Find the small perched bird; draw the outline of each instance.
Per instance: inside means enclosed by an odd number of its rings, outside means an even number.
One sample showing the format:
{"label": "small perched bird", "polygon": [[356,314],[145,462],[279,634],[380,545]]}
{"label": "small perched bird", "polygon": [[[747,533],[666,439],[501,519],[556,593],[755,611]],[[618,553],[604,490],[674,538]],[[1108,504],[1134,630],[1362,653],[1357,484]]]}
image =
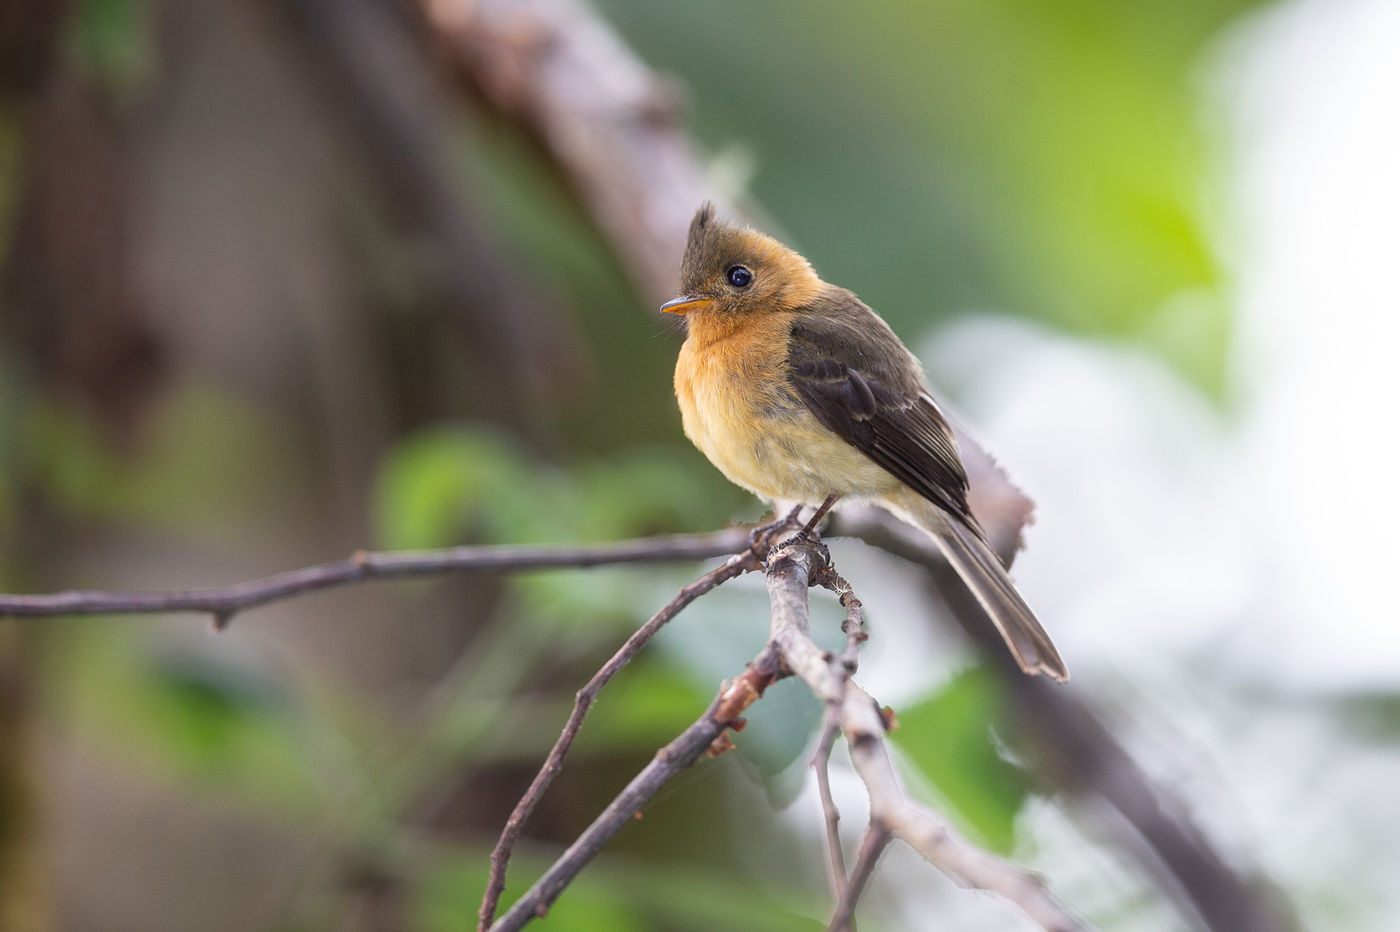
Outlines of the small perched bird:
{"label": "small perched bird", "polygon": [[838,499],[872,501],[930,535],[988,614],[1023,670],[1065,681],[1069,674],[1049,637],[1015,588],[968,506],[968,480],[951,429],[928,390],[920,364],[886,323],[852,292],[824,282],[801,255],[766,234],[722,222],[708,202],[693,217],[680,272],[680,296],[662,306],[663,311],[686,316],[687,335],[678,357],[674,383],[686,435],[728,479],[765,499],[818,506],[818,517]]}

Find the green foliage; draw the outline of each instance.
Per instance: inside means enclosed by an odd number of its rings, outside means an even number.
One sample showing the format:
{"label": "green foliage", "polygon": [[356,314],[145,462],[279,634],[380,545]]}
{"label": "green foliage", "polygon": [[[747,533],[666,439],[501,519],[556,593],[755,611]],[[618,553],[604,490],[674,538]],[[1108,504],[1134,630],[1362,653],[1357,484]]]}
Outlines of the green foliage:
{"label": "green foliage", "polygon": [[979,666],[961,672],[930,698],[898,712],[899,727],[892,733],[892,740],[934,786],[960,818],[963,827],[981,843],[1007,854],[1015,846],[1015,819],[1029,792],[1023,772],[1003,758],[991,733],[992,724],[1003,719],[1001,691],[994,675]]}
{"label": "green foliage", "polygon": [[[153,413],[135,450],[117,451],[82,412],[53,399],[33,403],[21,427],[26,439],[27,472],[40,482],[47,500],[71,518],[113,520],[199,539],[227,539],[254,532],[253,528],[270,514],[299,514],[295,488],[289,481],[300,477],[305,447],[292,422],[269,409],[197,382],[174,388]],[[257,463],[256,468],[229,468],[239,462]]]}
{"label": "green foliage", "polygon": [[123,97],[131,96],[149,77],[155,61],[152,45],[149,0],[78,0],[71,15],[69,35],[70,56],[78,68],[93,76],[99,83]]}
{"label": "green foliage", "polygon": [[[767,591],[758,578],[750,577],[729,583],[692,604],[683,615],[660,633],[653,646],[686,674],[697,689],[712,691],[716,684],[739,673],[762,648],[768,636],[769,606]],[[799,682],[782,681],[769,688],[763,699],[746,711],[747,727],[733,737],[739,754],[756,774],[775,803],[784,804],[801,786],[793,772],[805,767],[805,753],[811,748],[822,718],[821,704]],[[812,590],[810,613],[814,639],[825,649],[840,650],[845,643],[839,627],[845,611],[823,590]],[[670,595],[657,585],[649,599],[658,604]]]}
{"label": "green foliage", "polygon": [[699,717],[708,706],[714,691],[705,692],[672,664],[644,657],[631,665],[608,687],[598,702],[600,714],[591,717],[579,738],[578,747],[582,750],[654,748],[669,742]]}
{"label": "green foliage", "polygon": [[1254,3],[1248,0],[1172,4],[955,0],[813,7],[798,0],[752,5],[729,0],[685,6],[606,0],[601,5],[642,54],[694,87],[696,125],[725,162],[736,147],[755,168],[751,187],[827,278],[853,288],[907,335],[958,312],[993,310],[1037,316],[1079,333],[1133,341],[1160,354],[1204,389],[1221,392],[1229,320],[1218,262],[1211,244],[1211,159],[1194,74],[1218,27]]}
{"label": "green foliage", "polygon": [[441,547],[478,539],[509,543],[539,539],[535,534],[550,517],[558,518],[558,506],[565,498],[558,478],[542,473],[503,433],[472,425],[447,425],[421,432],[398,443],[382,464],[376,489],[374,511],[378,539],[383,546],[394,549]]}
{"label": "green foliage", "polygon": [[747,726],[733,737],[737,751],[761,779],[769,802],[776,807],[784,807],[791,803],[805,787],[809,776],[808,759],[815,746],[823,714],[823,705],[805,685],[791,678],[771,685],[762,699],[746,712]]}
{"label": "green foliage", "polygon": [[[631,450],[605,460],[586,461],[569,472],[531,458],[502,433],[483,425],[460,423],[427,429],[395,445],[382,463],[375,493],[375,523],[381,545],[393,548],[438,547],[477,541],[506,544],[618,539],[686,528],[715,527],[726,519],[722,506],[736,495],[698,496],[692,490],[707,487],[714,479],[697,472],[693,461],[657,447]],[[540,622],[573,626],[609,619],[636,624],[637,574],[632,570],[600,568],[581,573],[573,570],[520,575],[509,582],[529,616]]]}
{"label": "green foliage", "polygon": [[606,459],[585,461],[570,471],[553,467],[533,458],[502,433],[484,425],[461,423],[429,428],[398,443],[383,461],[375,493],[375,523],[381,545],[392,548],[447,546],[469,540],[488,540],[500,543],[612,539],[722,524],[737,495],[706,496],[694,494],[695,487],[708,488],[712,481],[697,471],[693,460],[662,448],[632,449]]}
{"label": "green foliage", "polygon": [[[813,932],[824,925],[800,912],[811,910],[810,897],[774,889],[772,882],[757,886],[748,878],[694,865],[678,869],[653,860],[642,863],[604,852],[565,892],[550,910],[542,928],[585,932],[589,930],[646,930],[650,932],[710,932],[717,929],[760,932]],[[462,929],[464,916],[474,916],[482,894],[485,851],[435,858],[435,867],[423,878],[415,898],[414,927],[429,930]],[[512,878],[522,877],[505,892],[502,912],[548,864],[544,858],[527,850],[518,853],[512,865]]]}
{"label": "green foliage", "polygon": [[65,676],[51,688],[64,690],[55,700],[73,711],[69,726],[110,752],[138,762],[144,771],[171,781],[201,786],[289,814],[316,812],[322,794],[315,774],[308,769],[307,738],[298,711],[277,680],[257,667],[237,663],[218,654],[153,648],[150,640],[116,627],[82,623],[68,631]]}

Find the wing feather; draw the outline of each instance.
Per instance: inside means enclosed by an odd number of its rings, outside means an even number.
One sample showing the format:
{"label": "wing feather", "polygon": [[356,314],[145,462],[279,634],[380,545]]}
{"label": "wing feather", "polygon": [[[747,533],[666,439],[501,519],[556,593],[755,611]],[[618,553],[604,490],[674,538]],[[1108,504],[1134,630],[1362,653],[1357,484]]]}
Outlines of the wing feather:
{"label": "wing feather", "polygon": [[967,503],[968,482],[950,426],[925,389],[918,364],[879,317],[847,291],[827,299],[829,306],[814,308],[825,313],[805,314],[794,323],[788,345],[788,376],[796,392],[819,422],[919,493],[972,528],[978,529]]}

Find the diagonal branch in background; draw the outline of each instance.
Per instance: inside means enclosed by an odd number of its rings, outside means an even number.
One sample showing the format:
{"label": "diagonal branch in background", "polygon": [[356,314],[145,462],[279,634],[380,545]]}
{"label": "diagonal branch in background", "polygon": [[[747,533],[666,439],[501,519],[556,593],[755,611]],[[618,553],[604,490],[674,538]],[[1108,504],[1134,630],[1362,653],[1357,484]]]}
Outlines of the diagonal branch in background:
{"label": "diagonal branch in background", "polygon": [[717,532],[691,535],[667,535],[616,542],[559,547],[543,546],[466,546],[426,551],[360,552],[342,560],[218,588],[151,591],[75,591],[30,595],[0,595],[0,618],[111,614],[194,612],[212,615],[218,627],[224,627],[236,613],[267,603],[333,587],[375,580],[390,580],[449,574],[514,572],[564,568],[582,568],[631,563],[650,563],[695,560],[738,553],[750,545],[755,533],[745,526]]}
{"label": "diagonal branch in background", "polygon": [[1208,835],[1177,798],[1154,782],[1079,697],[1061,688],[1042,688],[1021,673],[985,620],[970,593],[928,540],[902,527],[889,525],[882,514],[862,509],[843,512],[834,519],[827,534],[856,537],[930,570],[929,583],[1000,679],[1012,706],[1009,739],[1031,764],[1033,773],[1065,793],[1088,812],[1102,811],[1104,802],[1118,818],[1109,825],[1197,926],[1221,932],[1285,932],[1302,928],[1284,896],[1262,879],[1240,875],[1214,848]]}
{"label": "diagonal branch in background", "polygon": [[[644,65],[609,25],[584,4],[558,0],[411,0],[449,62],[486,103],[533,137],[558,168],[622,258],[640,292],[654,306],[673,295],[676,268],[690,217],[703,199],[716,197],[692,142],[679,126],[679,86]],[[663,198],[649,196],[658,190],[668,192]]]}
{"label": "diagonal branch in background", "polygon": [[[644,297],[668,299],[694,207],[707,198],[719,200],[693,142],[675,118],[673,80],[653,72],[583,0],[413,0],[446,56],[476,91],[545,150],[627,264]],[[1226,862],[1206,833],[1183,815],[1187,807],[1165,788],[1154,784],[1120,744],[1070,693],[1024,685],[1021,675],[1007,673],[1006,682],[1032,691],[1035,740],[1053,749],[1062,764],[1042,775],[1081,800],[1097,793],[1123,817],[1114,830],[1119,845],[1150,866],[1164,889],[1213,932],[1297,928],[1299,923],[1284,899]],[[960,431],[958,439],[969,474],[971,506],[1004,559],[1014,554],[1032,505],[978,445]],[[875,543],[894,540],[920,554],[919,563],[942,566],[894,520],[883,514],[862,516],[855,534]],[[990,631],[980,610],[955,596],[947,599],[961,627],[973,633]],[[990,659],[1005,660],[1004,648],[977,641]],[[952,594],[956,586],[948,572],[941,572],[940,590]],[[838,514],[837,527],[854,528]]]}
{"label": "diagonal branch in background", "polygon": [[[562,767],[564,758],[576,737],[583,720],[597,695],[662,627],[693,601],[725,582],[746,572],[760,568],[770,549],[773,536],[794,525],[798,509],[786,517],[756,529],[746,550],[733,556],[722,565],[681,589],[675,597],[638,629],[576,695],[575,704],[559,738],[551,749],[543,765],[512,812],[490,856],[490,874],[479,912],[479,931],[490,927],[504,887],[509,860],[525,824]],[[725,720],[732,721],[738,711]]]}
{"label": "diagonal branch in background", "polygon": [[374,0],[300,0],[294,3],[266,3],[271,12],[282,17],[323,70],[308,76],[326,97],[345,124],[345,151],[360,156],[365,169],[385,194],[388,207],[418,248],[424,276],[443,312],[451,315],[477,349],[469,388],[486,410],[528,427],[538,418],[537,403],[560,392],[555,375],[569,368],[574,350],[566,316],[549,313],[541,290],[515,269],[501,244],[479,222],[454,168],[449,108],[411,22],[392,4]]}

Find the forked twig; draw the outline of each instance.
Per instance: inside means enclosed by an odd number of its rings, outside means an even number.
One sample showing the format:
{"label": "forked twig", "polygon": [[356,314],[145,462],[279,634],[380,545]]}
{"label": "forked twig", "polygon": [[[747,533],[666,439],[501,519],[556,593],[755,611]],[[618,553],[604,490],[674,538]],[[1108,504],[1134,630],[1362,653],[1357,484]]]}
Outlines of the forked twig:
{"label": "forked twig", "polygon": [[[824,711],[822,729],[811,763],[816,775],[818,792],[825,824],[829,879],[835,900],[839,903],[847,898],[847,880],[845,862],[839,831],[840,814],[831,792],[829,766],[831,752],[840,729],[839,704],[828,702]],[[841,627],[847,637],[847,645],[840,657],[840,676],[848,677],[857,671],[859,647],[869,638],[865,628],[862,604],[847,581],[835,571],[828,560],[814,571],[813,581],[836,594],[848,613]]]}
{"label": "forked twig", "polygon": [[846,897],[847,883],[845,860],[839,833],[840,814],[835,804],[831,789],[829,767],[830,757],[839,729],[839,720],[829,706],[823,718],[823,725],[817,747],[810,762],[816,776],[818,792],[824,819],[828,860],[828,877],[834,898],[839,902]]}
{"label": "forked twig", "polygon": [[[871,827],[900,839],[960,883],[993,892],[1012,902],[1050,932],[1068,932],[1082,928],[1082,923],[1052,897],[1040,878],[975,847],[957,835],[940,817],[908,798],[896,778],[885,735],[889,722],[874,700],[850,678],[841,658],[820,648],[811,638],[807,602],[807,586],[826,571],[824,549],[807,540],[793,539],[770,555],[767,574],[772,614],[771,638],[786,667],[799,677],[818,698],[837,707],[841,730],[846,736],[852,761],[869,794]],[[848,882],[845,908],[854,911],[856,885]]]}
{"label": "forked twig", "polygon": [[514,932],[533,919],[542,917],[564,889],[601,850],[604,845],[639,814],[642,808],[666,782],[692,765],[705,753],[718,753],[727,748],[725,732],[745,708],[762,695],[767,686],[784,676],[778,663],[776,651],[768,644],[749,665],[745,673],[726,683],[704,714],[678,737],[659,751],[651,762],[644,768],[530,889],[489,929],[493,932]]}
{"label": "forked twig", "polygon": [[[558,773],[587,713],[598,694],[662,627],[693,601],[725,582],[751,570],[760,568],[775,534],[794,523],[798,512],[795,508],[787,517],[757,528],[747,536],[748,548],[733,555],[722,565],[682,588],[675,597],[638,629],[576,695],[572,711],[561,733],[532,782],[511,813],[490,856],[490,874],[478,916],[478,931],[493,928],[492,921],[505,885],[505,876],[511,854],[524,826]],[[555,891],[549,901],[559,894]]]}
{"label": "forked twig", "polygon": [[827,932],[854,932],[854,910],[873,872],[876,862],[892,838],[890,831],[879,824],[872,823],[867,829],[858,851],[856,865],[837,905]]}

